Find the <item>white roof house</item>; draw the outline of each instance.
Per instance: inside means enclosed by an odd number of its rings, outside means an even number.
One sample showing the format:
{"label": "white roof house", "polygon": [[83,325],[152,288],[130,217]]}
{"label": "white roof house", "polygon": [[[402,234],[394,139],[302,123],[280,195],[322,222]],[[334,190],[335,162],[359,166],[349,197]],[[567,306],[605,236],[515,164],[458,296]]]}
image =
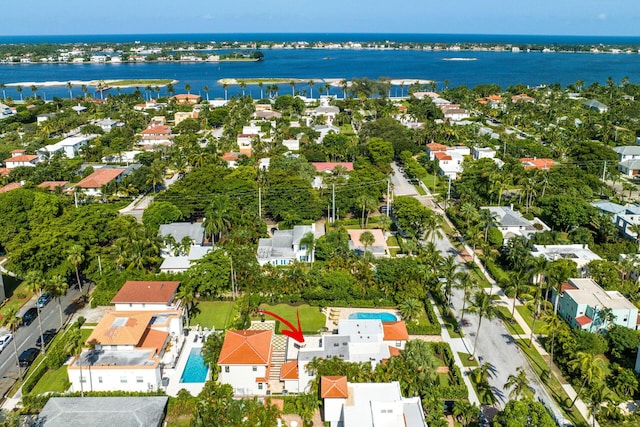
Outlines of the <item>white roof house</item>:
{"label": "white roof house", "polygon": [[473,156],[474,160],[478,160],[484,158],[489,158],[493,159],[496,155],[496,151],[494,149],[487,147],[474,147],[473,150]]}
{"label": "white roof house", "polygon": [[[593,280],[588,278],[584,279],[571,279],[562,286],[562,290],[558,305],[558,314],[568,322],[571,327],[585,329],[594,332],[607,327],[613,324],[633,329],[637,329],[638,319],[638,308],[618,291],[606,291]],[[611,311],[612,317],[611,324],[602,316],[605,309]],[[553,295],[555,301],[555,289]]]}
{"label": "white roof house", "polygon": [[301,392],[307,389],[310,381],[314,378],[306,368],[307,364],[315,358],[322,358],[327,359],[335,357],[351,362],[370,362],[373,367],[403,350],[409,337],[404,321],[384,322],[378,319],[340,319],[337,324],[338,328],[337,333],[306,337],[304,346],[300,347],[290,341],[287,348],[286,359],[292,361],[297,360],[297,381],[287,385],[290,391]]}
{"label": "white roof house", "polygon": [[67,138],[54,144],[48,145],[36,151],[41,158],[42,159],[52,156],[57,153],[62,153],[68,158],[74,158],[79,152],[81,148],[87,144],[91,140],[98,136],[91,133],[91,135],[82,135]]}
{"label": "white roof house", "polygon": [[594,260],[601,260],[601,257],[596,254],[588,248],[588,245],[576,244],[571,245],[533,245],[533,249],[531,255],[538,257],[542,256],[551,262],[560,259],[568,259],[575,262],[580,273],[583,276],[587,274],[587,264]]}
{"label": "white roof house", "polygon": [[481,209],[489,210],[495,222],[495,227],[499,229],[503,235],[503,245],[512,238],[517,236],[521,236],[529,239],[533,234],[551,230],[546,224],[536,217],[532,220],[527,219],[519,212],[513,210],[512,207],[494,206],[481,207]]}
{"label": "white roof house", "polygon": [[308,262],[312,260],[314,255],[314,249],[308,255],[306,246],[299,243],[305,234],[311,232],[317,238],[315,223],[311,225],[294,226],[293,230],[275,230],[271,238],[263,238],[259,239],[257,254],[257,259],[260,265],[272,264],[273,265],[287,265],[295,261],[304,262]]}
{"label": "white roof house", "polygon": [[420,397],[402,398],[399,382],[381,383],[348,383],[345,377],[321,377],[321,396],[324,400],[324,421],[333,427],[427,427]]}
{"label": "white roof house", "polygon": [[601,113],[608,111],[609,107],[606,105],[594,99],[592,99],[586,101],[582,103],[582,105],[592,110],[597,111]]}
{"label": "white roof house", "polygon": [[620,205],[615,203],[602,200],[602,201],[593,202],[592,205],[602,213],[610,215],[613,222],[621,233],[626,237],[635,239],[638,234],[630,230],[631,225],[640,224],[640,206],[632,204],[624,205]]}
{"label": "white roof house", "polygon": [[204,246],[205,231],[202,223],[176,222],[178,223],[161,224],[159,230],[159,236],[162,238],[168,235],[172,236],[179,246],[183,239],[187,238],[191,239],[192,243],[189,249],[188,253],[181,252],[176,255],[169,245],[160,252],[164,259],[160,269],[163,272],[168,272],[172,273],[183,272],[189,268],[193,262],[202,258],[214,248],[211,246]]}

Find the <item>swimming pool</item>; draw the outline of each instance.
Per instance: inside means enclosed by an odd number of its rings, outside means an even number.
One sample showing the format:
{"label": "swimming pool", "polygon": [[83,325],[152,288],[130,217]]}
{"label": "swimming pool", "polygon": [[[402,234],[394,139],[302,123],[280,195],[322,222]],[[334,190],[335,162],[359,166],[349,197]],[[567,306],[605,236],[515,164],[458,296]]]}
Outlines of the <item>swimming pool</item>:
{"label": "swimming pool", "polygon": [[208,366],[204,362],[201,352],[201,348],[192,348],[190,352],[184,369],[180,379],[180,383],[203,383],[207,380]]}
{"label": "swimming pool", "polygon": [[385,312],[372,313],[368,312],[357,312],[349,315],[349,319],[370,320],[374,319],[378,319],[384,322],[388,322],[397,321],[397,317],[391,313]]}

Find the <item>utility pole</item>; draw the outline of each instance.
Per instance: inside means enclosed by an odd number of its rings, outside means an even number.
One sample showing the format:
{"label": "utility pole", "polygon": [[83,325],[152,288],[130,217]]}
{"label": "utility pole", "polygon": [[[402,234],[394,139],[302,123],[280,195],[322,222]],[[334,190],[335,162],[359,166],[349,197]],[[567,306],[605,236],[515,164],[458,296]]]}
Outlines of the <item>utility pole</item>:
{"label": "utility pole", "polygon": [[236,297],[235,280],[234,279],[233,260],[231,256],[230,257],[230,269],[231,279],[232,293],[234,301],[235,301]]}
{"label": "utility pole", "polygon": [[446,210],[448,205],[449,199],[450,201],[451,185],[451,178],[449,175],[448,184],[447,197],[445,205],[445,212]]}
{"label": "utility pole", "polygon": [[606,174],[607,166],[607,162],[608,161],[604,160],[603,171],[602,177],[603,187],[601,187],[601,196],[603,193],[604,187],[606,184],[605,178]]}
{"label": "utility pole", "polygon": [[74,196],[75,206],[76,210],[78,207],[78,199],[77,192],[74,192]]}
{"label": "utility pole", "polygon": [[259,198],[258,203],[259,203],[258,210],[259,219],[261,219],[261,187],[259,187],[259,195],[258,193]]}
{"label": "utility pole", "polygon": [[332,184],[332,215],[331,222],[335,222],[335,184]]}
{"label": "utility pole", "polygon": [[388,178],[387,182],[387,186],[386,209],[386,215],[389,216],[390,216],[390,181]]}

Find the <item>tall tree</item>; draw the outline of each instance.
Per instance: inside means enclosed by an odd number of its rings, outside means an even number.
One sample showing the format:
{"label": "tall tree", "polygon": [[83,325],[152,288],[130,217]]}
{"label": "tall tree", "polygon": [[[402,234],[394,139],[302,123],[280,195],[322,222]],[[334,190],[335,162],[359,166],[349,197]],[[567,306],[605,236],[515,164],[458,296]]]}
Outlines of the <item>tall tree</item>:
{"label": "tall tree", "polygon": [[313,267],[314,258],[315,240],[315,236],[313,232],[306,232],[302,237],[300,241],[300,246],[306,248],[306,253],[307,259]]}
{"label": "tall tree", "polygon": [[67,259],[70,264],[74,267],[78,286],[78,289],[82,292],[83,290],[79,275],[79,269],[80,265],[84,262],[84,248],[79,245],[73,245],[68,251],[67,255]]}
{"label": "tall tree", "polygon": [[519,399],[519,398],[531,396],[530,384],[525,371],[522,367],[518,367],[515,374],[510,374],[507,381],[504,385],[504,389],[512,389],[509,393],[509,399]]}
{"label": "tall tree", "polygon": [[492,300],[491,296],[487,294],[484,290],[480,290],[473,295],[471,307],[469,307],[469,311],[478,315],[478,324],[476,332],[476,336],[474,342],[474,348],[470,358],[474,360],[477,350],[477,346],[480,329],[482,321],[485,318],[490,320],[497,315],[497,309]]}
{"label": "tall tree", "polygon": [[66,293],[68,286],[67,280],[63,276],[59,275],[55,275],[48,280],[46,286],[46,290],[57,300],[58,304],[60,320],[60,327],[62,328],[64,324],[61,299]]}
{"label": "tall tree", "polygon": [[83,363],[81,357],[85,342],[83,338],[81,330],[78,328],[73,328],[68,332],[67,341],[67,351],[75,357],[75,361],[79,368],[80,378],[81,397],[84,397],[84,393],[82,365]]}
{"label": "tall tree", "polygon": [[16,365],[18,369],[20,380],[22,380],[23,376],[22,368],[20,366],[19,361],[18,350],[16,341],[15,333],[21,322],[21,318],[17,314],[17,307],[11,306],[7,311],[3,317],[0,320],[2,326],[10,330],[13,336],[14,353],[16,361]]}
{"label": "tall tree", "polygon": [[606,364],[602,358],[587,352],[578,352],[568,365],[573,371],[580,374],[583,380],[580,387],[569,408],[573,408],[577,399],[587,385],[592,385],[603,380],[606,368]]}
{"label": "tall tree", "polygon": [[[24,278],[23,283],[29,291],[33,292],[38,298],[42,295],[42,290],[44,289],[45,285],[44,279],[42,273],[38,271],[32,270],[26,274]],[[36,307],[41,341],[43,344],[41,347],[41,352],[44,353],[44,342],[42,324],[40,313],[40,307],[38,303],[36,303]]]}
{"label": "tall tree", "polygon": [[367,250],[367,248],[371,246],[375,243],[375,238],[373,234],[369,231],[366,231],[361,234],[359,238],[359,242],[364,246],[364,253],[366,256]]}

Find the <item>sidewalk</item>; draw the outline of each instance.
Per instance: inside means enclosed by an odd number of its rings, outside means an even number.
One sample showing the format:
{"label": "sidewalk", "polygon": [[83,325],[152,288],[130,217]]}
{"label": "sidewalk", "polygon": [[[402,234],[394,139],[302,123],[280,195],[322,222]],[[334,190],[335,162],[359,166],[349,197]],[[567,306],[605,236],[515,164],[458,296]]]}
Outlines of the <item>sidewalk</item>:
{"label": "sidewalk", "polygon": [[432,305],[437,318],[441,326],[441,335],[444,342],[449,344],[456,364],[461,370],[463,380],[468,390],[468,398],[470,403],[480,406],[480,402],[477,396],[469,377],[470,372],[475,368],[471,367],[464,367],[457,352],[470,353],[463,338],[451,338],[435,302],[431,297],[430,302]]}

